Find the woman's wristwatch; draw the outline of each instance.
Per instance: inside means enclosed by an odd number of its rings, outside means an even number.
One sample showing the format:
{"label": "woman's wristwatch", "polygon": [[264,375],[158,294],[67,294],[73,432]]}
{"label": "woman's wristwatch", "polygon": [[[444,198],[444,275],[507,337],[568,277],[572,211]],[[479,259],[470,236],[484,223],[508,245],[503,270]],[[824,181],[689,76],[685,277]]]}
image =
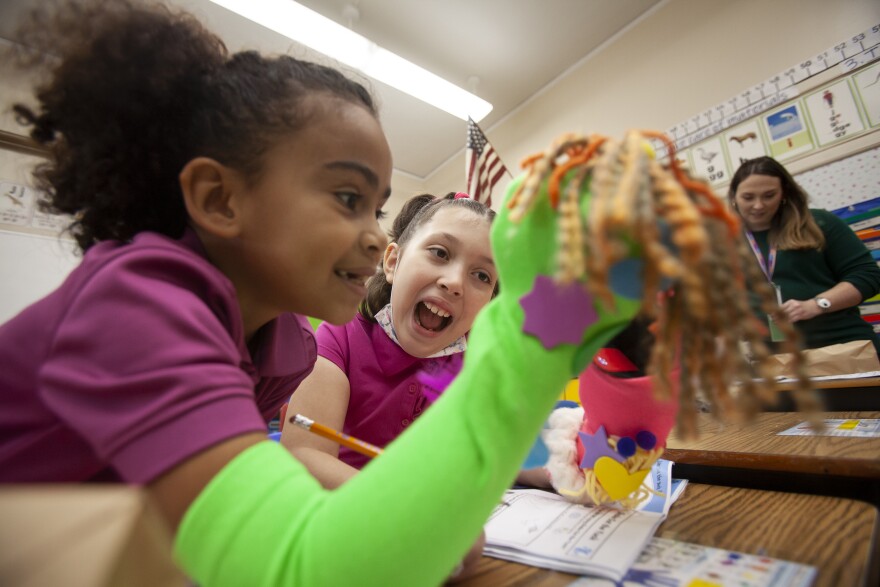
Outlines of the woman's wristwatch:
{"label": "woman's wristwatch", "polygon": [[814,298],[817,305],[818,305],[822,312],[828,312],[831,308],[831,302],[827,298],[821,297]]}

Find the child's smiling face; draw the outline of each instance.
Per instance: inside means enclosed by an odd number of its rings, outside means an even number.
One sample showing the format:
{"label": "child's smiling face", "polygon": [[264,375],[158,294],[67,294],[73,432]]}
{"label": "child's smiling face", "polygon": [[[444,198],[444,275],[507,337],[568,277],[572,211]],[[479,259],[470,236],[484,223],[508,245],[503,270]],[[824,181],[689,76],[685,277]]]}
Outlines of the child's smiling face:
{"label": "child's smiling face", "polygon": [[245,320],[258,323],[271,319],[283,312],[296,312],[340,324],[351,320],[366,292],[365,281],[374,274],[388,240],[378,223],[377,217],[389,195],[392,164],[390,150],[380,124],[366,108],[343,100],[323,96],[308,99],[311,111],[304,127],[274,145],[264,157],[263,167],[256,181],[245,188],[245,196],[240,199],[241,233],[224,250],[231,260],[223,268],[235,285]]}
{"label": "child's smiling face", "polygon": [[493,261],[489,237],[490,221],[463,207],[449,206],[437,211],[431,219],[419,227],[402,249],[395,243],[390,244],[385,254],[384,270],[386,278],[392,285],[391,303],[393,324],[401,347],[412,356],[427,357],[441,350],[469,331],[478,312],[491,298],[497,281],[497,272]]}

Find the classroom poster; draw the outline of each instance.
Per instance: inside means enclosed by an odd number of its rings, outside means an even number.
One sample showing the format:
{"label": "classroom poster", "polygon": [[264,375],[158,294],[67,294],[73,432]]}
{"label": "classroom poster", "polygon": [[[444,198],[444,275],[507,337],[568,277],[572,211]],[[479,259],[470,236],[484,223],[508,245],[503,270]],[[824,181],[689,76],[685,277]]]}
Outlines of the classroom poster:
{"label": "classroom poster", "polygon": [[870,127],[880,126],[880,62],[853,75],[855,87],[866,113]]}
{"label": "classroom poster", "polygon": [[753,120],[723,133],[723,143],[726,147],[730,158],[731,169],[735,171],[739,166],[747,160],[767,155],[767,149],[757,120]]}
{"label": "classroom poster", "polygon": [[809,170],[794,176],[796,180],[809,194],[810,206],[832,210],[856,205],[864,201],[880,196],[880,147],[874,148]]}
{"label": "classroom poster", "polygon": [[35,207],[31,222],[31,226],[39,232],[43,232],[64,237],[69,235],[63,232],[72,222],[72,218],[67,215],[62,215],[47,213],[40,210],[39,207]]}
{"label": "classroom poster", "polygon": [[838,141],[865,130],[858,108],[847,79],[843,79],[829,86],[820,89],[814,93],[807,96],[804,100],[818,146],[824,146]]}
{"label": "classroom poster", "polygon": [[681,151],[677,151],[675,154],[675,158],[680,168],[684,169],[691,173],[694,168],[692,162],[691,153],[689,149],[686,149]]}
{"label": "classroom poster", "polygon": [[762,118],[765,128],[770,139],[770,155],[779,160],[784,160],[805,152],[811,151],[814,147],[800,104],[796,102],[777,110]]}
{"label": "classroom poster", "polygon": [[710,185],[715,186],[728,183],[730,179],[730,172],[723,151],[721,139],[718,137],[708,140],[691,149],[691,154],[693,162],[693,168],[695,176],[704,178]]}
{"label": "classroom poster", "polygon": [[49,214],[39,210],[37,192],[26,186],[12,182],[0,180],[0,229],[56,236],[70,223],[71,217],[64,215]]}
{"label": "classroom poster", "polygon": [[26,226],[30,223],[35,201],[34,191],[24,186],[8,182],[2,182],[0,185],[0,224],[16,226]]}
{"label": "classroom poster", "polygon": [[[683,150],[699,144],[711,137],[726,132],[721,142],[729,157],[727,163],[731,171],[735,171],[740,159],[768,155],[784,160],[809,151],[830,141],[814,142],[816,128],[810,128],[805,105],[791,102],[800,94],[796,84],[838,65],[842,75],[867,65],[880,58],[880,25],[875,25],[859,34],[854,35],[750,88],[667,129],[666,134],[675,141],[677,148]],[[856,74],[852,81],[856,104],[861,101],[867,114],[867,122],[872,127],[880,126],[880,62]],[[763,132],[755,133],[758,140],[763,139],[763,153],[758,153],[758,145],[742,143],[742,148],[749,147],[754,151],[742,152],[739,144],[731,143],[731,136],[741,137],[753,131],[742,129],[737,126],[756,121]],[[659,141],[652,141],[660,160],[667,161],[667,150],[659,146]],[[866,129],[855,130],[855,123],[843,129],[846,135],[853,135]],[[838,140],[843,138],[839,127],[830,138]],[[762,119],[758,116],[774,108],[779,110]],[[837,100],[820,95],[816,99],[821,104],[823,100]],[[694,152],[693,161],[698,163],[698,154]],[[863,126],[866,120],[860,117],[860,122]],[[773,139],[768,145],[768,137]]]}

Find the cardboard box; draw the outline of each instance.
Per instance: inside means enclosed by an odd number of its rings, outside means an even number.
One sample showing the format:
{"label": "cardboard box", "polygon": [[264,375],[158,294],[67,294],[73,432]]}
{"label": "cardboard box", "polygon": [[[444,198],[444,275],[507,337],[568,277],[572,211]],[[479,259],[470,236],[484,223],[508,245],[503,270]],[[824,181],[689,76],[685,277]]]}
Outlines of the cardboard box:
{"label": "cardboard box", "polygon": [[0,488],[0,585],[22,587],[186,586],[189,582],[172,560],[172,536],[144,489],[121,485],[7,485]]}

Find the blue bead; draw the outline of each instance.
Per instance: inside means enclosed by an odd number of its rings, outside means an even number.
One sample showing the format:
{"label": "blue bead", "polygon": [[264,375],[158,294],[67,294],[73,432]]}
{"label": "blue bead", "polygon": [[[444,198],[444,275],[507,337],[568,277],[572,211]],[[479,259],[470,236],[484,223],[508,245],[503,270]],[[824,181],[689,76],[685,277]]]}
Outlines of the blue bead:
{"label": "blue bead", "polygon": [[623,437],[618,440],[617,445],[617,452],[622,456],[627,458],[634,455],[636,452],[636,446],[635,441],[631,438],[627,437]]}
{"label": "blue bead", "polygon": [[637,433],[636,437],[636,441],[639,447],[645,450],[649,450],[653,449],[656,445],[657,441],[655,435],[649,431],[644,430]]}

